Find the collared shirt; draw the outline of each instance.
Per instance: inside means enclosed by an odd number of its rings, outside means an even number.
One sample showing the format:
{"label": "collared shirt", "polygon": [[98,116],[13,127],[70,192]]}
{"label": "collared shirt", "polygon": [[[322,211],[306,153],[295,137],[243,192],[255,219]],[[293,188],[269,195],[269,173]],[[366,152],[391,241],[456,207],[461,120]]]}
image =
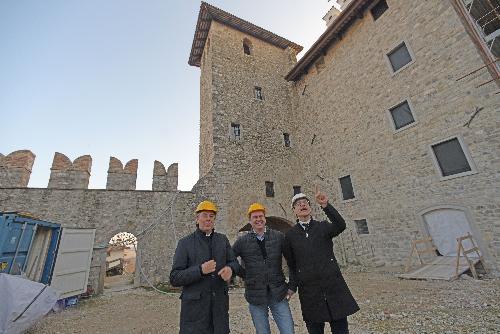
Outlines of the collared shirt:
{"label": "collared shirt", "polygon": [[264,230],[264,233],[261,235],[260,235],[257,233],[256,233],[252,228],[251,233],[255,234],[256,238],[260,241],[263,241],[265,236],[266,231],[266,227]]}
{"label": "collared shirt", "polygon": [[298,221],[301,227],[305,230],[306,230],[306,226],[303,225],[305,224],[309,224],[311,220],[311,218],[308,218],[310,219],[304,222],[300,221],[300,220]]}

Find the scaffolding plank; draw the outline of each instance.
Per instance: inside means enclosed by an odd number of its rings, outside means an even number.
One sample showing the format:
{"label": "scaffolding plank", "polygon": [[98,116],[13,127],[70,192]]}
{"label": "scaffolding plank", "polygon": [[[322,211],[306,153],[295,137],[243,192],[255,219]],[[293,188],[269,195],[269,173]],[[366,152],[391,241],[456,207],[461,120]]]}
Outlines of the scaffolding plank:
{"label": "scaffolding plank", "polygon": [[[446,280],[450,281],[456,278],[456,266],[457,256],[440,256],[435,258],[432,262],[421,267],[409,273],[403,274],[398,275],[397,277],[407,279],[427,279]],[[465,257],[460,257],[460,264],[458,272],[458,276],[470,269]],[[478,258],[471,261],[475,264],[479,262]]]}

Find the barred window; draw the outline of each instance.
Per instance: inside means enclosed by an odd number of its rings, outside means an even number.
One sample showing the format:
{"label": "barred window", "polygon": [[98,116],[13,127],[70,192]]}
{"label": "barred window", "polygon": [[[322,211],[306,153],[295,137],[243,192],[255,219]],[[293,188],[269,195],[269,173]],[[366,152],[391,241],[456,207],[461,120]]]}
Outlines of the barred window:
{"label": "barred window", "polygon": [[262,92],[262,88],[260,87],[255,86],[255,98],[259,100],[264,100],[264,98]]}
{"label": "barred window", "polygon": [[359,220],[355,220],[357,234],[360,235],[365,234],[369,234],[369,231],[366,219],[363,219]]}
{"label": "barred window", "polygon": [[241,138],[241,131],[240,124],[236,123],[231,123],[231,139],[236,140],[240,140]]}

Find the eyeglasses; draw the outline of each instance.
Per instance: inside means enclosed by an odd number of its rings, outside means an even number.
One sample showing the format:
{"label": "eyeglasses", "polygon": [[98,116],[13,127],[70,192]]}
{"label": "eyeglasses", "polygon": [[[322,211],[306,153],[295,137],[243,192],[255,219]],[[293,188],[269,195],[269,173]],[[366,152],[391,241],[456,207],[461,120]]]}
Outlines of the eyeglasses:
{"label": "eyeglasses", "polygon": [[296,206],[309,205],[309,201],[306,199],[299,199],[301,200],[297,200],[294,205],[294,209]]}

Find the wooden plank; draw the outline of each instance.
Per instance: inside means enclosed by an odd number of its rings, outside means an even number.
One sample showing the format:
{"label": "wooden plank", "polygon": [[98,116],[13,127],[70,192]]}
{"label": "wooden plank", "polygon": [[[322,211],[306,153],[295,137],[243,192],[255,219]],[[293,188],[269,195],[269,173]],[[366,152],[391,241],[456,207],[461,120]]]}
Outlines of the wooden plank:
{"label": "wooden plank", "polygon": [[[456,261],[457,257],[453,256],[440,256],[435,258],[432,262],[419,268],[415,270],[410,273],[405,274],[401,274],[396,277],[407,279],[425,279],[448,280],[453,280],[456,276]],[[463,261],[466,263],[459,265],[458,276],[470,269],[467,261]],[[472,261],[475,264],[479,262],[477,259]],[[461,257],[461,259],[465,259],[465,257]]]}

